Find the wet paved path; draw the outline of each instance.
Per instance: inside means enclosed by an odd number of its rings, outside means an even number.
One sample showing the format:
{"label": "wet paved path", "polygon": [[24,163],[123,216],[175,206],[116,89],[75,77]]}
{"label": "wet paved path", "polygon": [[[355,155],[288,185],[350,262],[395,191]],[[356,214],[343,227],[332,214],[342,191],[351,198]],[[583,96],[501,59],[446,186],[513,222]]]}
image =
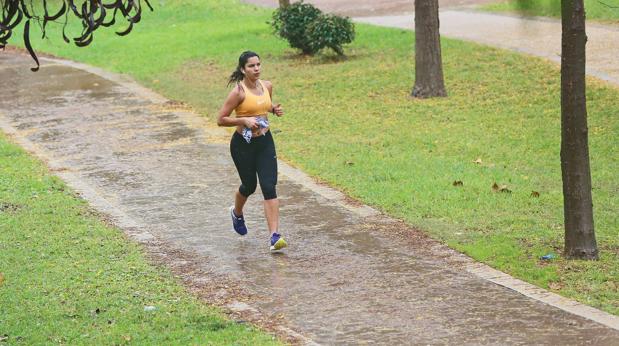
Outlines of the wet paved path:
{"label": "wet paved path", "polygon": [[[249,235],[241,239],[231,229],[227,209],[238,180],[221,132],[209,129],[198,116],[173,109],[162,98],[152,97],[118,83],[67,65],[46,61],[38,73],[29,73],[30,57],[2,52],[0,59],[0,122],[5,130],[30,145],[30,150],[45,158],[57,174],[70,180],[96,206],[103,202],[133,221],[126,231],[145,244],[156,239],[175,251],[165,254],[172,259],[181,258],[206,274],[199,280],[206,289],[215,285],[215,278],[225,277],[225,281],[211,297],[225,296],[232,287],[238,288],[237,296],[222,302],[230,309],[254,313],[285,326],[321,344],[506,344],[619,345],[619,331],[544,304],[472,274],[462,266],[467,260],[412,232],[399,239],[396,231],[401,225],[383,216],[363,212],[316,193],[283,174],[279,185],[282,207],[282,228],[291,245],[288,251],[278,256],[267,252],[267,234],[262,217],[260,197],[251,198],[246,214],[250,229]],[[282,170],[295,173],[284,165]]]}

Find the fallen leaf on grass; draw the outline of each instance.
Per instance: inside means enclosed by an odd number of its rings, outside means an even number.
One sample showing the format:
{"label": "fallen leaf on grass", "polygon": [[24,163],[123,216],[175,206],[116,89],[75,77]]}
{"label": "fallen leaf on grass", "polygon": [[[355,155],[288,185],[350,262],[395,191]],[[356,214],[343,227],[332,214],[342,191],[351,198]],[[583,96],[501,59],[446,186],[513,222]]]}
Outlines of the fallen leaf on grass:
{"label": "fallen leaf on grass", "polygon": [[354,165],[354,162],[350,161],[345,161],[345,164],[350,165]]}
{"label": "fallen leaf on grass", "polygon": [[482,162],[481,158],[477,158],[477,159],[473,161],[473,163],[478,164],[482,164]]}
{"label": "fallen leaf on grass", "polygon": [[492,187],[492,189],[494,192],[511,193],[512,191],[507,188],[507,185],[499,185],[495,182]]}
{"label": "fallen leaf on grass", "polygon": [[532,191],[531,196],[531,197],[538,198],[540,197],[540,193],[536,191]]}
{"label": "fallen leaf on grass", "polygon": [[550,289],[555,290],[559,290],[563,288],[563,284],[559,282],[549,282],[548,286],[549,286]]}
{"label": "fallen leaf on grass", "polygon": [[463,182],[461,181],[454,181],[452,185],[456,187],[463,186]]}
{"label": "fallen leaf on grass", "polygon": [[9,203],[1,202],[0,203],[0,212],[14,212],[18,211],[21,207],[18,205]]}

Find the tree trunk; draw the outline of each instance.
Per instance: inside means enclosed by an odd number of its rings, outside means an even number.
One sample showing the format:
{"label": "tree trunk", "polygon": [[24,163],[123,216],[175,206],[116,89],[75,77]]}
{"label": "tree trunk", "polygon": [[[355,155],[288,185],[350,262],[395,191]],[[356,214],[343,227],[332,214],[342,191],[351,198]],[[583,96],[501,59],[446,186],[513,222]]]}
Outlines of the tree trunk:
{"label": "tree trunk", "polygon": [[279,7],[282,8],[286,7],[290,5],[290,0],[279,0]]}
{"label": "tree trunk", "polygon": [[565,254],[566,258],[591,259],[598,259],[598,251],[594,232],[591,187],[591,179],[588,144],[588,136],[585,85],[585,48],[587,39],[585,31],[585,17],[583,0],[562,0],[562,46],[561,69],[561,163],[563,183],[565,235]]}
{"label": "tree trunk", "polygon": [[447,96],[445,89],[443,76],[441,52],[439,28],[438,5],[438,0],[415,0],[415,84],[412,92],[412,96],[422,98]]}

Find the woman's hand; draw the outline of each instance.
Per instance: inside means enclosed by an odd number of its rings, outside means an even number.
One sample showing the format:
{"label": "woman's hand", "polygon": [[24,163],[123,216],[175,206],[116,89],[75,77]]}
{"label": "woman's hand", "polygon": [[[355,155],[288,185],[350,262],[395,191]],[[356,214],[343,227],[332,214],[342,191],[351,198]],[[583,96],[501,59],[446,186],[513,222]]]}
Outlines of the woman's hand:
{"label": "woman's hand", "polygon": [[241,118],[243,119],[244,126],[251,129],[256,129],[258,128],[258,124],[256,122],[256,118],[254,117],[245,117]]}
{"label": "woman's hand", "polygon": [[284,115],[284,112],[282,107],[281,104],[277,103],[279,104],[274,105],[272,109],[272,113],[279,117],[280,116]]}

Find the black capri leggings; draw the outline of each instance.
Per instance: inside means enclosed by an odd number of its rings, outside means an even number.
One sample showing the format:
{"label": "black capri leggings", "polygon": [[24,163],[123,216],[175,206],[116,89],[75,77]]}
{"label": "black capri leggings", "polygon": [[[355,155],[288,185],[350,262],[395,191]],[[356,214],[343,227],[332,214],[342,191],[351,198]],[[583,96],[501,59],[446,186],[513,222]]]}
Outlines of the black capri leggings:
{"label": "black capri leggings", "polygon": [[231,140],[230,149],[233,160],[241,180],[239,191],[243,196],[248,197],[255,192],[258,178],[264,199],[268,200],[277,198],[276,190],[277,178],[277,162],[274,142],[270,130],[265,135],[252,138],[250,143],[247,143],[240,133],[235,132]]}

